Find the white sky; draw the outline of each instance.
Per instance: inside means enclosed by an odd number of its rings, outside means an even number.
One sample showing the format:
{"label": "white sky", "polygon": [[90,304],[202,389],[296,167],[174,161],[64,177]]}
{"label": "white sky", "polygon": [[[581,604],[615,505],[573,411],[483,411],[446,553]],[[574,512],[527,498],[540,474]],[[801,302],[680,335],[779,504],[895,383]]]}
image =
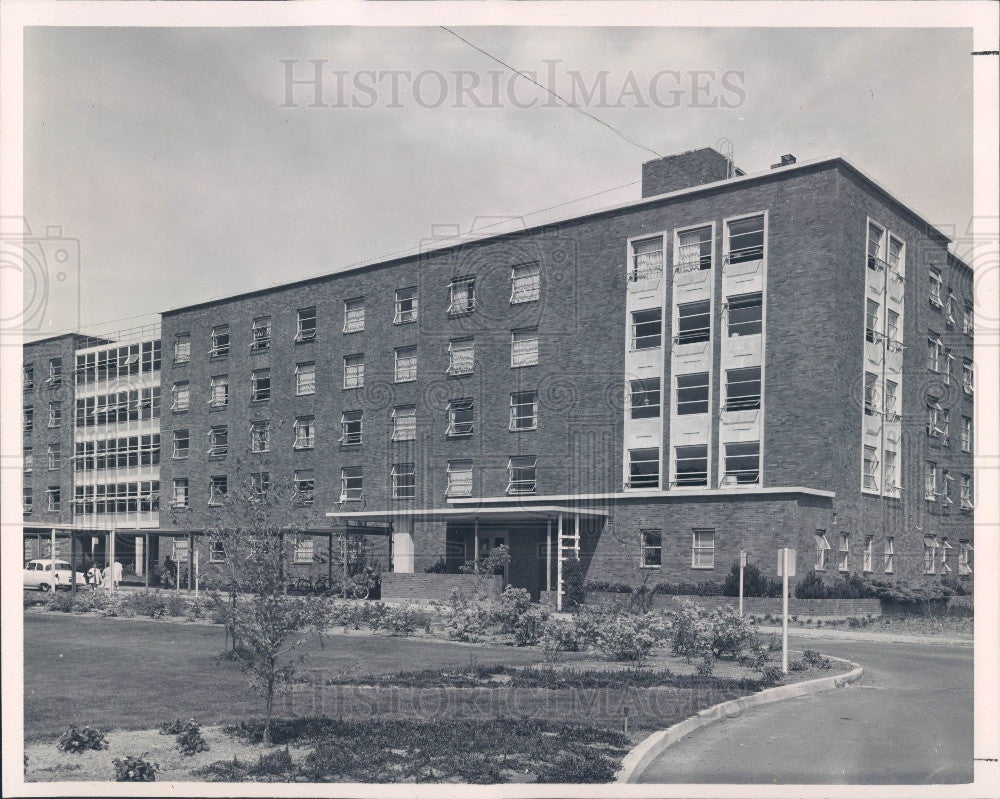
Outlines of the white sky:
{"label": "white sky", "polygon": [[[638,180],[641,162],[655,157],[571,109],[558,107],[513,108],[504,91],[500,108],[454,108],[454,70],[472,70],[488,83],[488,71],[503,67],[437,28],[82,29],[34,28],[25,37],[25,212],[35,234],[54,224],[81,243],[81,296],[71,289],[51,293],[43,334],[118,320],[327,272],[416,246],[436,225],[459,224],[466,230],[476,217],[524,214]],[[561,59],[555,90],[569,93],[568,70],[578,70],[589,84],[600,70],[608,70],[609,94],[616,98],[631,69],[648,104],[644,108],[628,97],[623,108],[589,107],[591,113],[664,155],[732,139],[737,165],[750,172],[766,169],[785,152],[804,159],[841,153],[938,225],[965,228],[972,212],[972,149],[971,32],[961,30],[462,28],[456,32],[511,65],[544,74],[543,59]],[[312,75],[307,59],[328,58],[324,97],[332,103],[337,90],[332,71],[387,70],[439,70],[450,82],[448,101],[440,108],[419,107],[408,83],[401,83],[399,108],[391,108],[386,80],[375,108],[309,108],[312,89],[297,89],[298,108],[285,108],[284,59],[301,59],[296,75]],[[690,107],[690,95],[675,109],[649,104],[649,81],[661,70],[741,70],[746,101],[732,109]],[[638,183],[525,221],[532,224],[639,197]],[[518,78],[518,98],[543,98],[543,93]],[[436,81],[426,82],[425,97],[434,97]],[[112,330],[150,319],[110,324]]]}

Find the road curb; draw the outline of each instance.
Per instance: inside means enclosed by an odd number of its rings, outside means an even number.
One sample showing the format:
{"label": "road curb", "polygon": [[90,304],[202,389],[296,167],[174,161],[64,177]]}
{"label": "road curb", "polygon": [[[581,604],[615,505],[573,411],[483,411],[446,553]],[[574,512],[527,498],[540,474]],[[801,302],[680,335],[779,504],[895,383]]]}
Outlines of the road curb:
{"label": "road curb", "polygon": [[625,757],[616,776],[616,783],[634,783],[646,768],[669,747],[695,730],[721,719],[738,715],[747,709],[801,696],[824,692],[854,682],[861,676],[863,669],[859,664],[842,658],[826,656],[830,659],[850,664],[853,668],[845,673],[779,686],[712,706],[666,729],[655,732],[636,745]]}

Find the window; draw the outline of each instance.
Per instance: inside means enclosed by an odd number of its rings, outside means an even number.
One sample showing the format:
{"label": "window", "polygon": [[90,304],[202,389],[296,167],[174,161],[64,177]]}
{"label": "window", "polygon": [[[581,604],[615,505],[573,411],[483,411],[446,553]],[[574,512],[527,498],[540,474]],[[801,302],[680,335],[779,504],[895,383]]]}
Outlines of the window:
{"label": "window", "polygon": [[714,569],[715,542],[715,531],[710,529],[694,529],[692,537],[692,568],[697,569]]}
{"label": "window", "polygon": [[23,367],[23,391],[31,391],[34,387],[34,369],[32,364],[25,364]]}
{"label": "window", "polygon": [[210,477],[209,491],[209,505],[216,506],[221,505],[228,493],[228,477],[225,475],[214,475]]}
{"label": "window", "polygon": [[302,396],[314,394],[316,387],[316,369],[315,362],[298,363],[295,368],[295,392],[297,396]]}
{"label": "window", "polygon": [[317,329],[317,316],[315,307],[297,310],[297,324],[295,342],[305,342],[315,340]]}
{"label": "window", "polygon": [[659,488],[660,461],[659,448],[658,447],[629,449],[629,478],[627,488]]}
{"label": "window", "polygon": [[660,347],[662,342],[662,309],[658,307],[651,309],[632,312],[631,335],[631,346],[632,350],[654,349]]}
{"label": "window", "polygon": [[883,411],[887,421],[891,422],[898,421],[899,417],[898,408],[898,384],[894,381],[886,379],[885,383],[883,407]]}
{"label": "window", "polygon": [[825,531],[817,531],[815,536],[816,546],[816,559],[814,569],[817,571],[822,571],[826,569],[828,553],[831,548],[827,539]]}
{"label": "window", "polygon": [[209,429],[210,444],[208,454],[211,457],[225,457],[228,453],[228,426],[215,426]]}
{"label": "window", "polygon": [[190,444],[189,431],[186,429],[173,430],[173,438],[172,459],[184,459],[188,457]]}
{"label": "window", "polygon": [[33,453],[31,447],[25,447],[23,450],[23,472],[26,474],[33,472]]}
{"label": "window", "polygon": [[628,278],[630,282],[635,282],[658,279],[662,276],[664,259],[662,235],[632,242]]}
{"label": "window", "polygon": [[343,411],[341,422],[342,432],[340,443],[346,446],[354,446],[362,444],[363,434],[363,410]]}
{"label": "window", "polygon": [[928,435],[942,443],[947,443],[949,430],[949,410],[941,407],[937,398],[931,395],[927,395],[926,399],[927,417],[927,422],[926,431]]}
{"label": "window", "polygon": [[51,512],[60,511],[61,509],[61,489],[57,486],[49,486],[46,491],[47,507],[47,511]]}
{"label": "window", "polygon": [[217,539],[209,539],[209,563],[224,563],[226,560],[226,554],[223,540]]}
{"label": "window", "polygon": [[449,298],[448,315],[459,315],[472,312],[475,308],[475,277],[471,276],[454,277],[449,285]]}
{"label": "window", "polygon": [[677,246],[674,256],[674,270],[678,273],[712,269],[712,225],[706,225],[696,229],[677,232]]}
{"label": "window", "polygon": [[950,506],[954,504],[951,497],[952,489],[952,484],[954,480],[947,469],[941,469],[941,481],[940,486],[941,490],[939,495],[941,499],[946,506]]}
{"label": "window", "polygon": [[963,331],[965,335],[972,336],[974,335],[974,311],[972,303],[964,303],[963,322]]}
{"label": "window", "polygon": [[944,357],[943,346],[939,337],[936,333],[930,332],[928,334],[927,366],[928,370],[935,372],[942,372]]}
{"label": "window", "polygon": [[902,345],[900,341],[899,320],[899,313],[890,309],[886,309],[886,348],[891,352],[902,352]]}
{"label": "window", "polygon": [[270,484],[270,476],[268,472],[256,472],[250,474],[250,490],[252,494],[258,497],[263,497],[268,491]]}
{"label": "window", "polygon": [[961,509],[967,511],[972,510],[974,506],[973,497],[973,487],[971,475],[966,474],[962,474],[960,478],[960,505]]}
{"label": "window", "polygon": [[884,546],[884,572],[890,574],[894,572],[894,537],[887,537]]}
{"label": "window", "polygon": [[874,572],[873,571],[874,536],[868,534],[865,538],[863,554],[863,572],[868,573]]}
{"label": "window", "polygon": [[344,357],[344,370],[343,385],[344,389],[359,388],[364,386],[364,354],[356,354]]}
{"label": "window", "polygon": [[710,338],[710,300],[695,302],[678,305],[678,329],[676,340],[678,344],[687,344],[708,342]]}
{"label": "window", "polygon": [[211,342],[210,357],[222,357],[228,355],[230,343],[229,325],[222,325],[213,327],[211,335]]}
{"label": "window", "polygon": [[418,288],[414,286],[397,290],[395,294],[394,316],[393,320],[394,324],[403,324],[417,321],[418,315]]}
{"label": "window", "polygon": [[406,441],[415,440],[416,426],[416,411],[415,406],[396,406],[392,412],[392,426],[391,439],[394,441]]}
{"label": "window", "polygon": [[23,432],[26,434],[30,434],[33,430],[33,408],[29,407],[23,407]]}
{"label": "window", "polygon": [[658,418],[661,414],[661,381],[659,377],[630,380],[630,390],[629,401],[630,415],[632,419],[651,418]]}
{"label": "window", "polygon": [[865,445],[863,452],[863,488],[872,491],[878,491],[878,473],[879,465],[877,457],[877,448],[873,446]]}
{"label": "window", "polygon": [[48,427],[53,428],[60,427],[62,418],[62,410],[60,402],[52,402],[48,404]]}
{"label": "window", "polygon": [[727,223],[727,240],[728,262],[732,264],[753,261],[763,258],[764,252],[764,216],[760,215],[744,219],[736,220]]}
{"label": "window", "polygon": [[708,487],[708,468],[707,445],[675,446],[675,482],[676,486],[701,487]]}
{"label": "window", "polygon": [[312,536],[303,534],[299,534],[294,538],[293,557],[293,562],[297,564],[309,564],[314,562],[314,540]]}
{"label": "window", "polygon": [[312,505],[314,501],[314,497],[315,483],[313,470],[308,469],[304,470],[294,470],[293,485],[297,502],[304,505]]}
{"label": "window", "polygon": [[294,424],[294,438],[293,449],[313,449],[315,445],[315,424],[313,416],[302,416],[296,418]]}
{"label": "window", "polygon": [[188,478],[173,478],[173,484],[171,506],[175,508],[185,508],[189,507],[189,483]]}
{"label": "window", "polygon": [[932,306],[940,309],[942,306],[942,276],[940,270],[931,267],[929,271],[929,301]]}
{"label": "window", "polygon": [[447,477],[446,496],[450,497],[465,496],[471,496],[472,492],[473,470],[473,460],[454,460],[447,463]]}
{"label": "window", "polygon": [[883,476],[884,486],[885,492],[894,492],[898,491],[902,488],[897,482],[896,466],[897,458],[896,452],[887,449],[884,453]]}
{"label": "window", "polygon": [[189,382],[182,382],[174,383],[172,387],[172,404],[171,409],[175,412],[184,412],[188,410],[190,405],[190,393]]}
{"label": "window", "polygon": [[271,343],[271,318],[267,316],[254,319],[252,326],[252,331],[251,350],[261,350],[269,348]]}
{"label": "window", "polygon": [[33,510],[33,491],[32,487],[28,485],[24,485],[22,491],[23,513],[26,514],[30,514]]}
{"label": "window", "polygon": [[937,555],[938,543],[936,537],[930,536],[925,536],[923,543],[923,570],[925,574],[934,574],[936,570]]}
{"label": "window", "polygon": [[708,413],[709,381],[708,373],[697,373],[677,376],[677,415]]}
{"label": "window", "polygon": [[342,485],[340,501],[360,501],[363,497],[363,467],[359,466],[342,468]]}
{"label": "window", "polygon": [[409,346],[395,349],[395,366],[394,379],[397,383],[415,381],[417,376],[417,346]]}
{"label": "window", "polygon": [[904,243],[890,233],[888,243],[887,264],[889,268],[889,273],[901,281],[904,270]]}
{"label": "window", "polygon": [[640,566],[643,568],[660,568],[662,564],[662,531],[659,529],[642,529],[640,532]]}
{"label": "window", "polygon": [[47,452],[47,462],[49,470],[57,470],[61,468],[62,461],[61,444],[57,443],[52,443],[48,445]]}
{"label": "window", "polygon": [[838,551],[838,570],[841,572],[847,572],[849,569],[849,533],[840,533],[840,547]]}
{"label": "window", "polygon": [[262,402],[271,399],[271,381],[269,369],[259,369],[252,372],[252,383],[251,400],[254,402]]}
{"label": "window", "polygon": [[726,443],[725,448],[725,475],[723,481],[724,485],[734,483],[744,485],[755,484],[759,482],[760,472],[760,447],[759,442],[742,442],[740,443]]}
{"label": "window", "polygon": [[254,421],[250,423],[251,443],[251,453],[263,453],[270,451],[269,442],[269,422],[265,421]]}
{"label": "window", "polygon": [[474,427],[474,402],[473,398],[450,399],[447,408],[448,424],[446,434],[450,437],[468,436],[472,434]]}
{"label": "window", "polygon": [[755,293],[731,297],[728,301],[726,309],[728,336],[744,336],[761,334],[762,328],[762,293]]}
{"label": "window", "polygon": [[217,408],[227,406],[229,401],[229,380],[227,375],[211,377],[209,406]]}
{"label": "window", "polygon": [[726,397],[725,410],[730,411],[752,410],[759,409],[761,404],[761,371],[760,366],[726,370]]}
{"label": "window", "polygon": [[521,367],[537,365],[539,354],[539,339],[537,327],[512,330],[511,345],[511,367]]}
{"label": "window", "polygon": [[932,502],[938,500],[938,471],[937,464],[933,462],[925,462],[924,475],[925,495],[925,499]]}
{"label": "window", "polygon": [[62,369],[62,358],[54,358],[49,360],[48,365],[48,376],[46,382],[50,387],[56,387],[61,385]]}
{"label": "window", "polygon": [[971,559],[973,548],[971,544],[967,541],[960,541],[958,560],[959,575],[967,575],[972,573],[972,563]]}
{"label": "window", "polygon": [[527,431],[536,429],[538,420],[538,391],[526,391],[524,392],[515,392],[510,395],[510,410],[509,431]]}
{"label": "window", "polygon": [[945,302],[945,323],[948,328],[954,328],[956,324],[957,313],[956,308],[956,301],[952,292],[949,289]]}
{"label": "window", "polygon": [[973,437],[972,418],[964,416],[963,415],[961,425],[961,450],[968,453],[972,451],[972,441]]}
{"label": "window", "polygon": [[467,338],[453,339],[449,342],[449,365],[446,373],[452,375],[460,375],[469,374],[474,371],[475,352],[474,347],[474,338],[468,336]]}
{"label": "window", "polygon": [[344,306],[344,316],[343,333],[349,333],[360,332],[364,330],[365,326],[365,315],[364,298],[353,298],[345,301]]}
{"label": "window", "polygon": [[540,267],[537,262],[513,266],[511,276],[511,287],[510,304],[516,304],[537,301],[540,297]]}
{"label": "window", "polygon": [[974,369],[973,362],[968,359],[964,359],[963,366],[963,388],[964,392],[971,395],[974,391]]}
{"label": "window", "polygon": [[398,463],[392,465],[391,471],[392,489],[392,499],[413,499],[415,496],[415,468],[413,463]]}
{"label": "window", "polygon": [[536,492],[536,456],[512,456],[508,462],[508,478],[507,495],[531,494]]}
{"label": "window", "polygon": [[953,548],[947,537],[942,537],[940,544],[940,570],[943,575],[953,571],[948,561],[949,559],[950,552]]}
{"label": "window", "polygon": [[864,414],[867,416],[875,416],[879,411],[878,384],[878,376],[877,374],[866,371],[864,375]]}
{"label": "window", "polygon": [[865,335],[868,342],[876,342],[880,340],[881,336],[878,330],[878,320],[880,308],[878,301],[870,299],[866,299],[866,314],[865,321],[866,331]]}

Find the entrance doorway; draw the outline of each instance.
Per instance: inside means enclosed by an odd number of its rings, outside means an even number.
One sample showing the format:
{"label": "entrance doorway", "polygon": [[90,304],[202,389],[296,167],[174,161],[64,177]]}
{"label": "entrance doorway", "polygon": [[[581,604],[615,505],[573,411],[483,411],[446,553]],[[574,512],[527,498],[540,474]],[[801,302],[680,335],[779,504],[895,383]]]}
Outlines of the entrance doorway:
{"label": "entrance doorway", "polygon": [[[480,558],[485,558],[493,548],[505,546],[510,550],[507,531],[500,532],[494,532],[479,535],[478,549]],[[504,587],[509,583],[509,562],[501,567],[497,567],[495,574],[502,575]]]}

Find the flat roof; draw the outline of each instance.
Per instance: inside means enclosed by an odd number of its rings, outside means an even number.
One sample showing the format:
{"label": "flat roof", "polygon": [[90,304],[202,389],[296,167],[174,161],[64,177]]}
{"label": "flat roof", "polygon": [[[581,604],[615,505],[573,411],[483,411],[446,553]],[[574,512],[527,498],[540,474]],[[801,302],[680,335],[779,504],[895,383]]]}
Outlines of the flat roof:
{"label": "flat roof", "polygon": [[356,274],[371,269],[396,265],[432,254],[443,254],[474,243],[479,244],[532,234],[554,226],[607,215],[634,208],[654,205],[713,191],[784,178],[794,173],[828,167],[838,167],[855,174],[891,203],[925,226],[929,232],[948,244],[953,240],[933,225],[925,217],[897,198],[880,183],[846,160],[843,156],[838,155],[806,160],[754,173],[698,185],[670,192],[612,205],[576,216],[553,220],[518,230],[477,237],[463,237],[460,242],[433,247],[414,254],[383,260],[372,261],[350,268],[241,293],[202,301],[161,312],[165,316],[225,302],[236,301],[275,292],[325,281],[335,276]]}
{"label": "flat roof", "polygon": [[606,517],[608,512],[596,509],[587,509],[570,506],[554,505],[540,505],[528,508],[522,507],[500,507],[478,508],[452,507],[429,509],[392,509],[373,511],[327,512],[327,517],[347,520],[409,518],[426,518],[447,517],[472,518],[478,516],[523,516],[527,517],[552,516],[561,514],[596,517]]}

